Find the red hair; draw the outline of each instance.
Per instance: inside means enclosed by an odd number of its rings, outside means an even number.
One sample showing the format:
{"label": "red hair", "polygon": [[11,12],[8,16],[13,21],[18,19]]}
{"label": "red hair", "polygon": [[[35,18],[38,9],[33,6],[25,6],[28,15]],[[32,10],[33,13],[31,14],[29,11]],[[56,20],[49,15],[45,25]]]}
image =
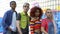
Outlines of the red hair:
{"label": "red hair", "polygon": [[33,7],[32,9],[31,7],[30,14],[31,17],[35,17],[35,13],[38,9],[39,10],[39,14],[40,12],[39,17],[40,19],[43,13],[42,9],[38,7]]}

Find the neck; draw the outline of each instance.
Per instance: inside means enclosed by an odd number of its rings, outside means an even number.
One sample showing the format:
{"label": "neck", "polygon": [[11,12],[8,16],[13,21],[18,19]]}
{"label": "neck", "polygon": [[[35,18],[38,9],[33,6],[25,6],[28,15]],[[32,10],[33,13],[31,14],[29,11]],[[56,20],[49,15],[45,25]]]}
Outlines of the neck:
{"label": "neck", "polygon": [[39,17],[34,17],[38,20],[39,20]]}
{"label": "neck", "polygon": [[14,11],[15,11],[15,9],[11,9]]}
{"label": "neck", "polygon": [[50,20],[54,19],[51,17],[50,17],[46,17]]}
{"label": "neck", "polygon": [[25,14],[27,14],[27,11],[24,11]]}

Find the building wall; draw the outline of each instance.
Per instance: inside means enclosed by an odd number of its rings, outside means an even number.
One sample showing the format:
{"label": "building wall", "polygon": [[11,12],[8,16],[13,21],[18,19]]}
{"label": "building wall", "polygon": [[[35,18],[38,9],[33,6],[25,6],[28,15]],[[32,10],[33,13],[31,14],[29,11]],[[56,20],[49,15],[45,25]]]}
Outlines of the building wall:
{"label": "building wall", "polygon": [[60,0],[49,0],[45,1],[41,0],[40,3],[41,8],[45,8],[56,9],[56,6],[60,5]]}
{"label": "building wall", "polygon": [[[39,3],[40,6],[43,10],[47,8],[54,9],[58,8],[56,9],[60,8],[56,6],[60,6],[60,0],[13,0],[16,1],[17,5],[16,10],[18,13],[22,11],[21,10],[24,8],[22,7],[25,2],[31,3],[30,4],[30,9],[32,7],[32,3],[35,1]],[[0,0],[0,15],[1,13],[0,17],[3,17],[4,13],[8,10],[10,9],[10,4],[9,6],[10,1],[14,1],[12,0]]]}

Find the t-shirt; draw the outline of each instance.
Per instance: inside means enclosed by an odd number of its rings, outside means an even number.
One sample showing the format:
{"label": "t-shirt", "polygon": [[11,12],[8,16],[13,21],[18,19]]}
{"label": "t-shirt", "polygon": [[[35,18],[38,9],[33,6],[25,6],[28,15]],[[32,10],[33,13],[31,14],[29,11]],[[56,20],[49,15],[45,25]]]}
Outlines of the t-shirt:
{"label": "t-shirt", "polygon": [[29,20],[29,16],[27,14],[26,16],[24,12],[20,13],[19,12],[17,19],[18,20],[20,20],[20,27],[23,29],[28,28]]}
{"label": "t-shirt", "polygon": [[32,20],[30,20],[30,30],[31,34],[34,34],[35,32],[35,30],[39,30],[41,33],[41,21],[36,19]]}
{"label": "t-shirt", "polygon": [[44,27],[46,31],[47,33],[48,31],[48,25],[46,20],[48,19],[44,19],[40,22],[42,22],[41,27]]}
{"label": "t-shirt", "polygon": [[46,18],[42,20],[41,28],[42,27],[44,27],[45,31],[49,33],[47,34],[54,34],[54,26],[52,21]]}
{"label": "t-shirt", "polygon": [[12,30],[12,31],[16,32],[16,13],[14,11],[12,19],[12,25],[11,23],[10,27]]}

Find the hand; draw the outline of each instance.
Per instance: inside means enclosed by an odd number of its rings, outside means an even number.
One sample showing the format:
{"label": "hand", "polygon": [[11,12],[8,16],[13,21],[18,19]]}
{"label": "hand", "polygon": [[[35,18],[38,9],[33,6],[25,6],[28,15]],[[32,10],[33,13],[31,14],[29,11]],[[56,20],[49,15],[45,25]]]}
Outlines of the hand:
{"label": "hand", "polygon": [[57,34],[57,31],[54,33]]}
{"label": "hand", "polygon": [[38,29],[34,31],[37,32],[39,34],[40,34],[40,29]]}
{"label": "hand", "polygon": [[35,21],[35,18],[31,18],[31,21]]}
{"label": "hand", "polygon": [[23,32],[19,33],[22,34],[22,33]]}
{"label": "hand", "polygon": [[47,32],[46,34],[48,34]]}
{"label": "hand", "polygon": [[48,33],[47,32],[47,34],[48,34]]}
{"label": "hand", "polygon": [[8,30],[12,31],[10,27],[8,27]]}
{"label": "hand", "polygon": [[22,34],[22,32],[19,32],[19,34]]}
{"label": "hand", "polygon": [[44,33],[47,34],[49,33]]}

